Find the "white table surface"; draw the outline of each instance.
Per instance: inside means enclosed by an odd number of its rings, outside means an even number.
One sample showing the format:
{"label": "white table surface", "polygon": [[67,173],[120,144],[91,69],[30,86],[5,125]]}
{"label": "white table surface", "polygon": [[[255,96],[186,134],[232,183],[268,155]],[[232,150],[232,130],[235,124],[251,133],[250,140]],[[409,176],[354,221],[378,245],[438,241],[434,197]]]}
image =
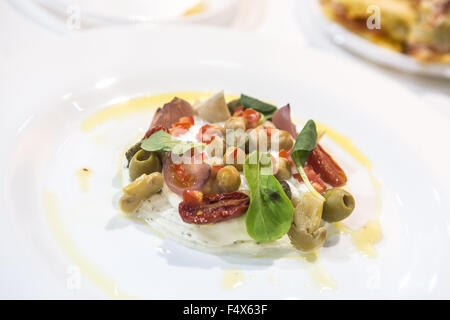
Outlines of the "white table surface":
{"label": "white table surface", "polygon": [[[248,32],[252,32],[269,35],[298,42],[306,46],[314,46],[333,54],[342,56],[346,59],[351,59],[357,63],[368,64],[375,70],[396,80],[413,91],[431,107],[439,111],[443,116],[450,117],[450,81],[402,73],[378,66],[355,57],[335,45],[328,39],[324,37],[313,37],[304,30],[296,10],[300,0],[241,0],[240,8],[233,22],[227,27]],[[70,33],[59,32],[50,21],[46,22],[38,21],[30,14],[20,12],[5,0],[0,0],[0,66],[8,67],[8,59],[20,54],[32,54],[33,48],[45,45],[45,41],[54,41],[69,36]],[[11,0],[15,1],[28,1],[26,0]]]}

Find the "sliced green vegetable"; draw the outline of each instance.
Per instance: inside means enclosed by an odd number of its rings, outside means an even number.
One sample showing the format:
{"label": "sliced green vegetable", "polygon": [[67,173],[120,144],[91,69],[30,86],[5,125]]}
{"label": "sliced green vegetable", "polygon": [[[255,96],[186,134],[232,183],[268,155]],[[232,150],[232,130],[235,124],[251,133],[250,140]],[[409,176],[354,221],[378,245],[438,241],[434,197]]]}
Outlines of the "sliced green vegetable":
{"label": "sliced green vegetable", "polygon": [[141,148],[147,151],[157,151],[174,152],[178,154],[183,154],[193,148],[205,147],[205,143],[195,142],[191,142],[183,141],[176,139],[166,132],[161,130],[153,134],[147,139],[143,140],[141,144]]}
{"label": "sliced green vegetable", "polygon": [[251,108],[263,114],[266,119],[270,119],[273,114],[277,109],[277,107],[271,104],[266,103],[257,99],[242,94],[240,98],[240,104],[244,106],[246,108]]}
{"label": "sliced green vegetable", "polygon": [[291,226],[293,217],[293,206],[291,202],[278,181],[272,174],[272,166],[269,154],[263,154],[259,160],[259,153],[255,151],[247,157],[244,166],[244,174],[250,190],[250,204],[246,216],[246,226],[248,234],[254,239],[261,242],[274,241],[284,236],[289,230]]}
{"label": "sliced green vegetable", "polygon": [[303,168],[311,152],[316,148],[317,144],[317,133],[316,126],[313,120],[309,120],[299,134],[292,150],[291,157],[295,164],[297,168],[302,179],[307,187],[309,191],[319,198],[324,201],[323,196],[318,193],[311,184]]}

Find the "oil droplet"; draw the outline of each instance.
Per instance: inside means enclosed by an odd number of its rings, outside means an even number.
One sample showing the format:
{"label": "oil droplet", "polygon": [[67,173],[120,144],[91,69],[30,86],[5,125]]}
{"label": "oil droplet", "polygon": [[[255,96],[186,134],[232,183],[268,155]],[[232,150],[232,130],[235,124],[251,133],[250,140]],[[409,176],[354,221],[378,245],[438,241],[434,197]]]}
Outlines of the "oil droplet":
{"label": "oil droplet", "polygon": [[374,245],[380,241],[382,237],[381,227],[378,219],[374,219],[369,222],[364,226],[358,230],[354,231],[350,229],[341,223],[335,223],[335,226],[339,229],[345,234],[349,234],[351,236],[351,240],[353,244],[359,252],[368,257],[373,258],[377,256],[377,252]]}
{"label": "oil droplet", "polygon": [[319,251],[315,251],[309,253],[287,256],[284,258],[299,260],[305,266],[310,278],[312,283],[321,291],[329,290],[334,291],[338,289],[338,283],[332,279],[330,275],[320,263],[319,258]]}
{"label": "oil droplet", "polygon": [[336,281],[332,279],[328,273],[324,268],[324,267],[319,264],[315,264],[314,266],[309,266],[308,269],[311,278],[313,282],[321,291],[328,290],[334,291],[338,289],[338,285]]}
{"label": "oil droplet", "polygon": [[226,270],[223,275],[221,282],[221,285],[222,289],[229,290],[235,289],[239,287],[243,284],[245,279],[244,278],[243,273],[238,270]]}
{"label": "oil droplet", "polygon": [[276,277],[273,275],[269,275],[268,278],[269,283],[274,285],[277,284],[278,284],[278,280],[277,277]]}
{"label": "oil droplet", "polygon": [[92,175],[92,171],[90,169],[84,168],[79,170],[76,173],[76,177],[77,177],[80,190],[87,193],[88,191],[89,193],[89,179],[90,179]]}

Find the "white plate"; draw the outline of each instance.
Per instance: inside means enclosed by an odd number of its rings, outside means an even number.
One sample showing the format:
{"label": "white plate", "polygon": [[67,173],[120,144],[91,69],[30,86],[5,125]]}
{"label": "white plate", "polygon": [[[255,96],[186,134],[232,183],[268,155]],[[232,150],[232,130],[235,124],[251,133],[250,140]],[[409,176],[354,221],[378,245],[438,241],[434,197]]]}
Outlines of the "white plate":
{"label": "white plate", "polygon": [[[71,298],[112,297],[173,298],[429,298],[449,298],[450,281],[449,236],[449,153],[441,141],[450,136],[449,120],[437,115],[420,103],[415,95],[369,70],[319,52],[271,39],[210,28],[113,28],[75,35],[61,42],[45,43],[30,56],[19,57],[9,65],[0,65],[3,71],[0,79],[1,129],[0,139],[4,154],[0,161],[2,202],[0,297],[60,297]],[[376,247],[378,258],[363,257],[352,245],[348,236],[342,235],[337,243],[321,250],[319,262],[314,264],[298,259],[223,257],[188,249],[168,239],[163,239],[141,224],[120,217],[115,206],[119,193],[118,164],[124,148],[147,127],[152,115],[150,111],[107,123],[86,135],[79,129],[82,121],[109,104],[136,96],[178,91],[214,91],[220,89],[237,94],[244,92],[280,104],[290,102],[295,116],[303,119],[314,118],[351,138],[357,148],[372,161],[374,172],[380,184],[382,205],[380,215],[383,237]],[[351,181],[361,181],[362,188],[352,188],[361,209],[356,217],[373,217],[374,209],[366,200],[374,195],[367,177],[354,177],[355,167],[345,165]],[[93,170],[89,193],[81,192],[75,173],[84,166]],[[350,156],[337,152],[338,161]],[[236,289],[226,289],[231,283]],[[228,270],[237,270],[237,276]]]}
{"label": "white plate", "polygon": [[[48,27],[58,32],[67,32],[71,28],[77,27],[86,28],[106,26],[121,24],[152,23],[206,23],[216,25],[222,25],[230,22],[238,10],[239,1],[235,0],[175,0],[169,1],[161,0],[48,0],[9,0],[10,4],[27,16]],[[202,2],[204,6],[202,12],[184,16],[185,12],[193,8]]]}
{"label": "white plate", "polygon": [[313,42],[316,42],[321,37],[320,33],[324,34],[336,44],[341,47],[359,56],[375,63],[380,64],[398,70],[406,72],[440,77],[445,78],[450,78],[450,66],[445,64],[427,63],[421,63],[415,59],[406,55],[398,53],[383,47],[377,45],[364,38],[353,33],[337,23],[331,21],[324,16],[320,7],[319,0],[308,0],[304,1],[296,1],[296,12],[298,16],[299,22]]}

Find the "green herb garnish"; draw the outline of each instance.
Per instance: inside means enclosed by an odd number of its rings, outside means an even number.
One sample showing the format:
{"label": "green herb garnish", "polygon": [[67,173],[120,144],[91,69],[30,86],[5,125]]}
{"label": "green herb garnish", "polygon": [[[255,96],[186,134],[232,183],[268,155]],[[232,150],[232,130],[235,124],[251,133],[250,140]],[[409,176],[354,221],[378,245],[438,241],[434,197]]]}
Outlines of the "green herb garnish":
{"label": "green herb garnish", "polygon": [[313,120],[309,120],[299,134],[292,150],[291,157],[295,164],[303,180],[309,191],[319,198],[325,200],[322,195],[317,192],[311,184],[303,168],[311,152],[316,148],[317,144],[317,132],[315,123]]}
{"label": "green herb garnish", "polygon": [[241,94],[241,96],[239,100],[241,105],[245,107],[246,108],[251,108],[261,113],[266,119],[270,119],[274,113],[277,109],[277,107],[254,98]]}
{"label": "green herb garnish", "polygon": [[287,233],[291,227],[293,216],[293,206],[277,179],[273,176],[270,156],[264,153],[259,160],[259,153],[255,151],[247,157],[244,166],[244,174],[250,190],[250,204],[246,214],[246,226],[248,234],[254,239],[261,242],[271,241],[279,239]]}
{"label": "green herb garnish", "polygon": [[204,143],[196,142],[189,142],[176,139],[166,132],[162,130],[160,130],[151,135],[150,137],[142,141],[141,148],[147,151],[153,152],[162,151],[169,152],[173,152],[179,154],[183,154],[193,148],[204,147],[205,145]]}

